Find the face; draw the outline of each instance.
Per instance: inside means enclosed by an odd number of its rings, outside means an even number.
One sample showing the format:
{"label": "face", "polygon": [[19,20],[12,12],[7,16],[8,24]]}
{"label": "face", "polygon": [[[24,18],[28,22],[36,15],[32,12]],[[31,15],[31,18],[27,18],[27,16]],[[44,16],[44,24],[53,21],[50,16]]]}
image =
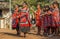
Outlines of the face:
{"label": "face", "polygon": [[23,7],[26,7],[26,5],[27,4],[23,3]]}
{"label": "face", "polygon": [[54,8],[58,7],[57,6],[57,4],[54,4]]}
{"label": "face", "polygon": [[50,5],[51,8],[53,8],[53,5]]}
{"label": "face", "polygon": [[38,3],[37,8],[40,8],[40,5]]}
{"label": "face", "polygon": [[15,8],[18,8],[18,5],[15,5]]}

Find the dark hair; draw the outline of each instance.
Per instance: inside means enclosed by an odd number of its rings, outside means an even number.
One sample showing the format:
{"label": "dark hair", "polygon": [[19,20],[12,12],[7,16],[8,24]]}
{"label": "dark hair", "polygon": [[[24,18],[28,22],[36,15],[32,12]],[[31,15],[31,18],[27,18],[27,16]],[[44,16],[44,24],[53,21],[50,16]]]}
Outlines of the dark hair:
{"label": "dark hair", "polygon": [[54,3],[53,1],[53,7],[54,5],[55,3],[59,8],[59,4],[56,0]]}
{"label": "dark hair", "polygon": [[22,2],[25,3],[27,5],[28,5],[26,1]]}
{"label": "dark hair", "polygon": [[21,6],[17,4],[12,7],[16,8],[14,7],[17,5],[19,7]]}
{"label": "dark hair", "polygon": [[46,9],[42,10],[45,12],[50,10],[50,7],[47,5],[43,7]]}

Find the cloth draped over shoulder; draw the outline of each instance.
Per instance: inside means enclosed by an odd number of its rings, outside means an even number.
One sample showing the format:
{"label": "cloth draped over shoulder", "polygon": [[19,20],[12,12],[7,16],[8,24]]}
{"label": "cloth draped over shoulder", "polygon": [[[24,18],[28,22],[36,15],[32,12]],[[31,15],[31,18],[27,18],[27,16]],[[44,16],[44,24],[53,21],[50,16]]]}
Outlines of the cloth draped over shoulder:
{"label": "cloth draped over shoulder", "polygon": [[29,26],[31,26],[29,13],[29,9],[23,8],[22,10],[21,8],[20,17],[20,26],[24,27]]}
{"label": "cloth draped over shoulder", "polygon": [[42,10],[38,9],[35,14],[36,24],[36,26],[41,26],[41,20],[40,19],[41,11]]}
{"label": "cloth draped over shoulder", "polygon": [[54,9],[52,16],[53,14],[53,22],[54,20],[53,25],[54,26],[58,27],[59,25],[59,9],[57,8],[58,9]]}

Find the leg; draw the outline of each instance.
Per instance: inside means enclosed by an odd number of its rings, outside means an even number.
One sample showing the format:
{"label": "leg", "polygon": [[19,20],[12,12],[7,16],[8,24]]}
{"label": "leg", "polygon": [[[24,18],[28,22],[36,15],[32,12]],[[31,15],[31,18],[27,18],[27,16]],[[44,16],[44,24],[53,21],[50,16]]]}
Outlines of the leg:
{"label": "leg", "polygon": [[60,32],[60,25],[58,28],[58,35]]}
{"label": "leg", "polygon": [[56,27],[55,32],[56,35],[58,35],[58,27]]}
{"label": "leg", "polygon": [[47,27],[44,27],[44,31],[43,35],[46,36],[47,36]]}
{"label": "leg", "polygon": [[37,34],[40,35],[41,28],[42,27],[38,26],[38,30]]}
{"label": "leg", "polygon": [[16,28],[17,34],[19,37],[20,35],[20,33],[19,26],[18,24]]}
{"label": "leg", "polygon": [[26,37],[26,32],[24,32],[24,37]]}
{"label": "leg", "polygon": [[48,26],[47,29],[47,34],[50,35],[50,26]]}
{"label": "leg", "polygon": [[26,34],[29,32],[30,28],[31,27],[24,27],[23,34],[24,32],[24,37],[26,37]]}
{"label": "leg", "polygon": [[52,27],[51,29],[52,35],[54,32],[54,27]]}

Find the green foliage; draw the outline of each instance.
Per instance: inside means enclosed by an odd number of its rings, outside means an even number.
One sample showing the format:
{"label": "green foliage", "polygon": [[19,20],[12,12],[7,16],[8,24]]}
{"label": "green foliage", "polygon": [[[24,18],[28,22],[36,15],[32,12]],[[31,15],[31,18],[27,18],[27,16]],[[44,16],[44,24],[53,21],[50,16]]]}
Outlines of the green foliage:
{"label": "green foliage", "polygon": [[[17,4],[22,5],[23,2],[26,1],[27,3],[29,8],[32,7],[35,11],[36,9],[37,2],[38,4],[39,2],[42,8],[46,5],[49,5],[51,2],[48,1],[50,0],[12,0],[11,5],[12,3],[12,7]],[[32,14],[32,11],[30,9],[30,14]]]}
{"label": "green foliage", "polygon": [[29,7],[31,7],[33,5],[37,6],[36,5],[39,1],[41,5],[43,8],[45,5],[49,5],[51,2],[48,1],[50,0],[14,0],[16,2],[13,2],[13,0],[12,0],[12,1],[12,5],[19,4],[20,5],[25,1],[27,2]]}
{"label": "green foliage", "polygon": [[9,2],[9,0],[4,0],[7,2]]}
{"label": "green foliage", "polygon": [[[35,6],[31,6],[34,10],[35,11],[36,11],[36,7]],[[30,9],[30,14],[32,14],[33,13]]]}

